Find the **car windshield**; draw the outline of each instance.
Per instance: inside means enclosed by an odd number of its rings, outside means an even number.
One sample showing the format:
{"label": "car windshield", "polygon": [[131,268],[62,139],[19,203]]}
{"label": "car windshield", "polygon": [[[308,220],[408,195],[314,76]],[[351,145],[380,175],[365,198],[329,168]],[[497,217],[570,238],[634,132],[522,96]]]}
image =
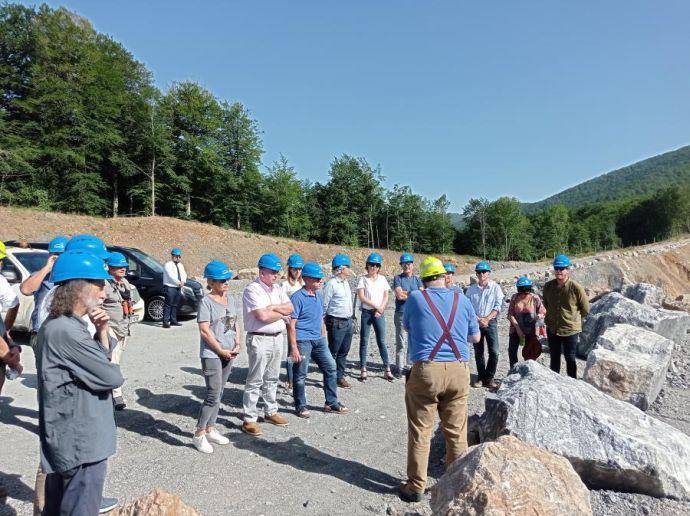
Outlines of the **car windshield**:
{"label": "car windshield", "polygon": [[162,265],[150,256],[138,250],[130,249],[129,252],[147,266],[157,273],[163,273],[164,270]]}
{"label": "car windshield", "polygon": [[17,252],[19,253],[14,253],[14,257],[27,269],[29,273],[33,273],[37,271],[43,267],[46,263],[47,259],[49,255],[47,252]]}

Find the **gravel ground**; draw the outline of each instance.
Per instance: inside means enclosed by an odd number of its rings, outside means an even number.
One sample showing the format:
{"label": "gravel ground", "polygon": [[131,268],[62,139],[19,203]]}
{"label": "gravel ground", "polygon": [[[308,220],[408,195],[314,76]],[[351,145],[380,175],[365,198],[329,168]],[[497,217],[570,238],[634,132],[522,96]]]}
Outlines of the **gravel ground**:
{"label": "gravel ground", "polygon": [[[307,421],[294,417],[291,396],[279,390],[280,410],[291,423],[286,429],[263,424],[264,435],[258,439],[241,433],[241,400],[248,362],[243,350],[225,390],[218,426],[232,440],[228,446],[216,446],[213,455],[199,454],[190,443],[204,389],[198,357],[198,334],[194,320],[188,320],[181,327],[168,330],[144,323],[136,326],[123,357],[122,368],[127,380],[123,390],[129,407],[116,415],[118,430],[118,454],[111,460],[105,493],[126,503],[158,486],[178,494],[185,502],[205,515],[235,512],[243,514],[379,514],[430,513],[426,503],[406,505],[396,495],[397,484],[404,476],[406,456],[406,427],[402,381],[388,382],[383,379],[378,353],[372,337],[370,343],[370,378],[365,385],[357,381],[358,336],[349,355],[352,389],[339,391],[341,399],[353,412],[343,415],[324,414],[321,376],[314,367],[308,379],[307,397],[313,417]],[[24,353],[25,373],[21,379],[6,383],[0,402],[0,480],[11,493],[3,505],[0,498],[0,515],[30,515],[34,477],[38,458],[35,360],[28,346]],[[594,514],[690,514],[688,503],[606,491],[591,491]],[[661,399],[649,412],[688,433],[687,418],[688,396],[686,386],[688,359],[685,352],[677,351],[676,365]],[[508,369],[506,320],[500,319],[501,353],[497,378],[504,377]],[[468,414],[483,413],[485,389],[471,389]],[[442,472],[441,454],[434,450],[430,462],[430,486]],[[387,313],[389,356],[394,357],[393,314]],[[243,285],[233,281],[235,295]],[[541,355],[540,362],[547,363],[549,355]],[[585,364],[579,362],[580,375]]]}

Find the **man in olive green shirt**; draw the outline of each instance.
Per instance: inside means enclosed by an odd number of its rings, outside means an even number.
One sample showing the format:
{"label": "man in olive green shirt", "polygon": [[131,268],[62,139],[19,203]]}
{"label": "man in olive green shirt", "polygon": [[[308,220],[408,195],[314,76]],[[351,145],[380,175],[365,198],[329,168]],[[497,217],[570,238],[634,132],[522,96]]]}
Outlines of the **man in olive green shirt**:
{"label": "man in olive green shirt", "polygon": [[582,327],[582,318],[588,314],[590,310],[589,301],[582,286],[570,278],[570,270],[571,263],[567,255],[559,254],[554,260],[555,279],[546,283],[543,290],[543,303],[547,311],[545,319],[547,330],[550,353],[550,366],[553,371],[560,373],[561,361],[561,354],[565,356],[567,375],[573,378],[577,378],[576,351],[579,337]]}

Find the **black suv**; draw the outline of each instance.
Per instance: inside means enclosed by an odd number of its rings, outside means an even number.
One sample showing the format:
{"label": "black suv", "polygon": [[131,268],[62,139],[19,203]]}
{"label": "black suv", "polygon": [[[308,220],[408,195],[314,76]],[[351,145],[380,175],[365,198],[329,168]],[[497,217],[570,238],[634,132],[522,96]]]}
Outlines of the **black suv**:
{"label": "black suv", "polygon": [[[129,264],[127,278],[137,289],[145,304],[145,314],[147,319],[156,322],[162,321],[164,307],[163,266],[154,258],[137,248],[118,246],[106,246],[109,252],[119,252],[126,256]],[[203,296],[202,284],[189,278],[182,289],[182,296],[178,312],[179,316],[192,315],[197,311],[199,301]],[[48,249],[48,243],[40,242],[30,242],[29,247],[37,249]],[[8,241],[4,243],[9,246],[20,246],[20,241]]]}

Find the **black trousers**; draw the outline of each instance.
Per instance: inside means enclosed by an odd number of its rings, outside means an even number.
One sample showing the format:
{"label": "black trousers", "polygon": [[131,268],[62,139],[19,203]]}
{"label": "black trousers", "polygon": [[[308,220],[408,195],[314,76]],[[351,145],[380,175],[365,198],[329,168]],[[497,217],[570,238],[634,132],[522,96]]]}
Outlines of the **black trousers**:
{"label": "black trousers", "polygon": [[[499,355],[499,346],[497,322],[496,319],[492,319],[489,323],[486,328],[480,328],[481,337],[479,343],[474,343],[475,359],[478,375],[478,379],[482,381],[489,381],[493,379],[496,372]],[[484,352],[485,345],[488,352],[488,361],[485,363]]]}
{"label": "black trousers", "polygon": [[181,300],[181,288],[177,287],[164,286],[165,292],[165,303],[164,308],[163,323],[177,323],[177,310]]}
{"label": "black trousers", "polygon": [[567,375],[573,378],[577,378],[577,372],[576,353],[579,337],[579,333],[568,336],[559,336],[547,331],[550,356],[550,369],[560,374],[561,364],[561,353],[565,357]]}
{"label": "black trousers", "polygon": [[45,486],[45,503],[44,516],[93,516],[98,514],[101,505],[102,495],[107,469],[107,459],[96,463],[84,464],[61,473],[51,473],[47,475]]}

